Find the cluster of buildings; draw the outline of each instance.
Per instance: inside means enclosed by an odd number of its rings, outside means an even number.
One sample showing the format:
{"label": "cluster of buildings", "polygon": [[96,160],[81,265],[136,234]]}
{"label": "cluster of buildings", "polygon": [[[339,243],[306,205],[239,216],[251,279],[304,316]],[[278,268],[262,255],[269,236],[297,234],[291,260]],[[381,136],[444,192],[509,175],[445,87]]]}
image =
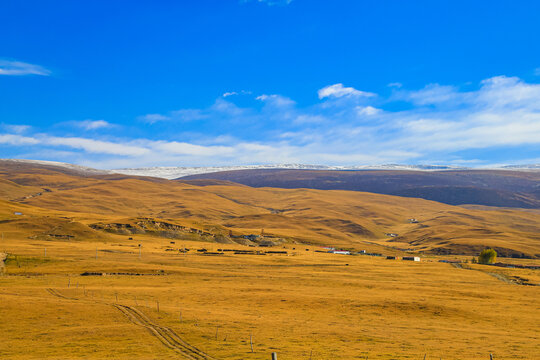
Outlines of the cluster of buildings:
{"label": "cluster of buildings", "polygon": [[[369,253],[365,251],[367,250],[362,250],[358,252],[353,252],[346,250],[335,249],[334,247],[323,247],[324,251],[322,252],[333,253],[331,254],[352,255],[360,255],[373,256],[382,257],[383,255],[379,253]],[[419,262],[421,261],[420,257],[416,256],[403,256],[401,259],[405,261],[412,261]],[[396,260],[400,259],[400,257],[396,256],[387,256],[386,259],[391,260]]]}

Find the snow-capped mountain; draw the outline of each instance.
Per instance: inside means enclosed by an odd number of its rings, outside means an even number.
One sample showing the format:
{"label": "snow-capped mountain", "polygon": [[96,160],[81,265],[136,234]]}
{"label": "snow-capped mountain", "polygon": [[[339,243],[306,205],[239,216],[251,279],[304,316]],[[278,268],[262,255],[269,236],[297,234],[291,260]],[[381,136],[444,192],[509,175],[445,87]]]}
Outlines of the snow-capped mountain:
{"label": "snow-capped mountain", "polygon": [[273,164],[269,165],[254,165],[232,166],[208,167],[157,167],[115,169],[110,171],[128,175],[149,176],[170,179],[174,179],[186,176],[225,171],[263,169],[284,169],[307,170],[405,170],[428,171],[455,170],[464,170],[468,168],[440,165],[406,165],[390,164],[384,165],[338,166],[314,165],[300,164]]}
{"label": "snow-capped mountain", "polygon": [[510,165],[502,166],[501,169],[514,170],[529,170],[536,171],[540,170],[540,164],[529,164],[527,165]]}
{"label": "snow-capped mountain", "polygon": [[279,164],[257,165],[224,166],[206,167],[155,167],[125,168],[109,170],[98,169],[66,163],[51,161],[34,160],[12,159],[0,159],[0,161],[4,161],[14,163],[38,165],[48,167],[58,167],[66,169],[82,174],[88,175],[121,174],[139,176],[146,176],[170,179],[174,179],[194,175],[226,171],[264,169],[318,170],[383,170],[424,171],[428,172],[435,171],[464,170],[496,170],[519,171],[540,171],[540,164],[520,165],[507,165],[495,167],[477,168],[471,168],[446,165],[412,165],[394,164],[372,165],[342,166],[315,165],[307,164]]}

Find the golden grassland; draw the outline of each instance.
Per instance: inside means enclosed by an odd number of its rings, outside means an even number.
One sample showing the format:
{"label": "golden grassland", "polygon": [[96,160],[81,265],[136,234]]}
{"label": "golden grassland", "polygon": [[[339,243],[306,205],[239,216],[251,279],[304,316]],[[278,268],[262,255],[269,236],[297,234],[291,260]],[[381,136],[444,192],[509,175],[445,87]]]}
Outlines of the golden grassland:
{"label": "golden grassland", "polygon": [[[252,188],[231,183],[211,181],[207,187],[204,182],[184,182],[119,175],[95,176],[83,176],[29,167],[3,170],[0,162],[0,199],[33,206],[27,210],[25,228],[39,228],[46,232],[44,226],[55,217],[63,217],[55,225],[82,237],[104,237],[86,226],[98,222],[130,221],[139,217],[152,217],[183,225],[204,229],[213,228],[211,232],[227,234],[229,230],[237,234],[259,233],[263,228],[267,234],[283,238],[287,241],[378,251],[389,247],[429,253],[475,254],[485,247],[493,247],[504,253],[540,258],[540,217],[538,212],[515,209],[483,210],[452,206],[426,200],[350,191],[332,191],[301,189]],[[386,233],[398,233],[399,238],[389,238]],[[409,218],[418,218],[418,223],[408,223]],[[0,224],[0,232],[3,225],[9,228],[10,224]],[[49,215],[38,209],[48,209]]]}
{"label": "golden grassland", "polygon": [[[466,264],[472,269],[461,269],[438,261],[439,257],[429,257],[418,263],[364,256],[348,256],[314,252],[315,246],[285,245],[289,255],[202,255],[194,249],[245,248],[239,245],[224,245],[185,241],[171,244],[169,240],[142,235],[130,242],[126,236],[112,235],[105,241],[49,241],[6,236],[0,248],[9,254],[4,276],[0,276],[0,335],[0,357],[8,359],[68,358],[105,359],[171,359],[184,358],[182,354],[165,346],[147,329],[131,322],[114,304],[123,304],[139,310],[155,324],[172,329],[185,341],[217,359],[270,359],[270,352],[277,352],[280,359],[389,359],[422,359],[425,353],[428,359],[488,359],[491,352],[496,359],[538,359],[540,354],[540,287],[509,284],[489,274],[495,272],[539,280],[536,270],[516,269],[499,269],[489,266]],[[133,275],[81,276],[83,272],[128,273]],[[185,247],[193,249],[186,254],[165,249]],[[141,258],[137,247],[140,242],[142,246]],[[250,345],[250,334],[253,340],[253,354]]]}
{"label": "golden grassland", "polygon": [[[488,359],[491,352],[495,359],[540,359],[540,287],[519,284],[540,284],[540,270],[505,268],[473,264],[455,265],[437,262],[442,258],[466,260],[486,246],[532,257],[528,259],[503,259],[518,264],[540,265],[540,246],[540,214],[536,211],[452,206],[424,200],[357,192],[292,189],[253,188],[224,182],[181,182],[119,175],[84,176],[48,169],[27,167],[3,168],[0,162],[0,253],[8,254],[0,280],[0,358],[13,359],[269,359],[272,351],[281,359]],[[146,218],[217,235],[239,234],[263,233],[282,238],[285,242],[269,250],[285,250],[289,254],[245,255],[202,255],[196,249],[268,249],[216,243],[218,238],[191,232],[168,239],[157,232],[117,234],[96,229],[95,224],[133,224]],[[349,256],[316,252],[322,244],[394,255],[424,252],[422,263],[367,256]],[[435,256],[443,251],[466,255]],[[85,273],[108,273],[104,276],[81,276]],[[408,218],[417,218],[420,223],[408,223]],[[397,239],[384,235],[398,232]],[[187,254],[177,251],[189,247]]]}

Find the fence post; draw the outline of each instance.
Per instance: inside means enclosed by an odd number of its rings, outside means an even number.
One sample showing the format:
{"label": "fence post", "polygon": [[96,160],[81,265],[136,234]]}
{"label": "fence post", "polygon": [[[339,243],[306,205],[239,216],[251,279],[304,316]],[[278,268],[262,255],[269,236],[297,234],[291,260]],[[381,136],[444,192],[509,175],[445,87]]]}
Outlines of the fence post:
{"label": "fence post", "polygon": [[[253,346],[252,337],[252,333],[250,333],[250,341],[251,351],[253,354]],[[277,354],[276,355],[277,357]]]}
{"label": "fence post", "polygon": [[493,360],[493,356],[490,352],[490,360]]}
{"label": "fence post", "polygon": [[277,354],[278,353],[274,352],[271,354],[272,358],[270,359],[274,360],[277,360]]}

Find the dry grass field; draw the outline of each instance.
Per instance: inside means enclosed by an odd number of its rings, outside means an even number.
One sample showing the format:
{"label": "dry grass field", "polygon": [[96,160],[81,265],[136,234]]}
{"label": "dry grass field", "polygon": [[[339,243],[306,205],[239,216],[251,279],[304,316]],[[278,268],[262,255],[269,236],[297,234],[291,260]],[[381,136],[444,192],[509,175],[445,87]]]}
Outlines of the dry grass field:
{"label": "dry grass field", "polygon": [[[490,266],[470,265],[471,269],[460,269],[431,257],[417,263],[366,256],[349,256],[314,252],[315,247],[287,245],[288,255],[202,255],[194,250],[203,246],[214,251],[221,245],[185,241],[177,245],[160,238],[138,237],[135,244],[120,236],[112,236],[106,242],[31,241],[20,238],[5,238],[1,248],[9,253],[4,276],[0,276],[0,333],[2,337],[0,356],[7,359],[72,358],[113,359],[269,359],[271,352],[277,352],[281,359],[422,359],[425,354],[432,359],[489,359],[489,352],[497,359],[538,359],[540,352],[540,287],[509,284],[488,273],[499,271],[509,276],[532,277],[535,282],[540,281],[534,270],[516,269],[494,269]],[[171,329],[183,341],[208,355],[195,355],[184,347],[160,338],[163,329]],[[187,254],[165,250],[170,246],[191,248]],[[146,320],[142,323],[129,312],[140,312]],[[80,276],[84,272],[112,274],[104,276]],[[144,245],[139,259],[138,242]],[[246,248],[239,245],[224,248]],[[250,344],[250,335],[253,341],[253,353]],[[130,307],[123,311],[118,306]]]}
{"label": "dry grass field", "polygon": [[[193,227],[214,234],[259,234],[263,228],[265,233],[286,241],[381,251],[389,247],[427,253],[452,254],[475,254],[487,247],[494,247],[500,254],[540,258],[540,217],[537,212],[514,209],[483,210],[452,206],[426,200],[351,191],[338,191],[299,189],[254,188],[230,183],[196,181],[192,183],[119,175],[83,175],[56,168],[42,168],[35,165],[0,162],[0,198],[20,204],[25,204],[61,215],[64,223],[61,227],[64,235],[82,236],[81,232],[92,232],[88,225],[99,223],[133,223],[138,218],[156,218],[173,224]],[[49,234],[43,226],[51,221],[51,216],[43,221],[28,213],[27,222],[39,221],[42,233]],[[388,237],[388,233],[399,234],[396,238]],[[418,219],[418,223],[409,223],[410,218]],[[92,236],[104,236],[94,232]],[[23,228],[33,227],[28,223]]]}
{"label": "dry grass field", "polygon": [[[539,213],[532,211],[500,209],[467,209],[424,200],[346,191],[259,189],[225,183],[199,184],[122,176],[86,176],[32,168],[0,170],[0,233],[0,251],[6,258],[0,281],[0,359],[269,359],[273,351],[282,359],[462,359],[511,359],[540,359],[540,286],[539,270],[495,267],[483,265],[439,263],[440,259],[468,259],[479,249],[491,246],[531,258],[503,260],[519,264],[540,265]],[[350,256],[317,252],[322,244],[395,255],[424,250],[421,263],[361,255]],[[235,235],[258,233],[263,232],[282,241],[272,248],[250,247],[234,243]],[[218,256],[199,252],[204,247],[211,253],[223,249],[288,252],[284,254],[241,254],[228,251]],[[400,234],[395,239],[384,236],[388,231]],[[408,223],[407,218],[417,218],[419,223]]]}

